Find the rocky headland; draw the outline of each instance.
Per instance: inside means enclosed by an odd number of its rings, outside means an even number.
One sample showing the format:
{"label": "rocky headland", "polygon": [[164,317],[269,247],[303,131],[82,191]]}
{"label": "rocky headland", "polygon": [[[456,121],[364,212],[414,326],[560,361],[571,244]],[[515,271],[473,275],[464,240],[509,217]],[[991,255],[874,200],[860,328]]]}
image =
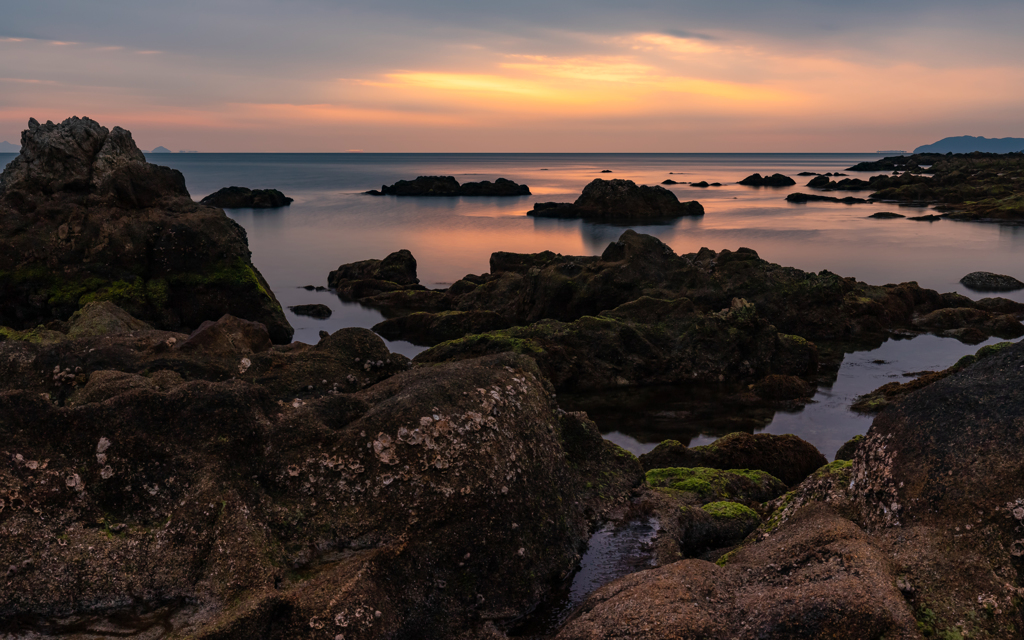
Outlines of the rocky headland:
{"label": "rocky headland", "polygon": [[515,197],[531,195],[529,187],[504,178],[497,178],[493,183],[489,181],[460,183],[452,176],[421,176],[413,180],[399,180],[395,184],[382,186],[380,190],[372,190],[365,192],[367,195],[382,196],[388,195],[401,196],[433,197],[483,196],[494,197]]}
{"label": "rocky headland", "polygon": [[536,217],[571,218],[622,221],[645,219],[667,219],[688,216],[701,216],[705,211],[698,201],[680,202],[675,194],[661,186],[636,185],[633,181],[621,179],[604,180],[596,179],[587,185],[574,203],[558,203],[552,202],[536,203],[528,215]]}
{"label": "rocky headland", "polygon": [[252,208],[256,209],[279,208],[289,205],[294,200],[275,189],[251,189],[243,187],[232,186],[223,188],[203,198],[199,203],[214,207],[227,208]]}
{"label": "rocky headland", "polygon": [[849,169],[856,171],[890,170],[894,175],[879,175],[871,178],[858,188],[873,190],[871,200],[918,204],[930,204],[943,213],[944,217],[961,220],[1018,221],[1024,219],[1024,153],[999,154],[975,152],[967,154],[921,154],[888,157],[878,161],[859,164]]}
{"label": "rocky headland", "polygon": [[148,163],[128,131],[115,126],[111,131],[88,118],[71,118],[59,124],[31,122],[22,135],[22,151],[0,176],[0,325],[23,331],[43,324],[58,332],[73,313],[90,301],[110,301],[157,328],[186,332],[228,313],[265,324],[274,342],[289,343],[293,332],[276,298],[251,260],[244,230],[219,209],[192,202],[180,172]]}

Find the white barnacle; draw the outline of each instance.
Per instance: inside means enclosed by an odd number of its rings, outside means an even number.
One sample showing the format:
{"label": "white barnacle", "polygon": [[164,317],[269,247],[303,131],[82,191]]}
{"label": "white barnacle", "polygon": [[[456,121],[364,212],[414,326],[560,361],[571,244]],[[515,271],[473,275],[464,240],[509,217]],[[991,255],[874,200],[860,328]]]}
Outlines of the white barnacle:
{"label": "white barnacle", "polygon": [[114,475],[113,469],[108,465],[102,469],[100,474],[103,479],[108,479]]}
{"label": "white barnacle", "polygon": [[1018,507],[1013,509],[1012,513],[1015,519],[1020,520],[1024,520],[1024,507]]}
{"label": "white barnacle", "polygon": [[240,362],[238,368],[239,374],[243,374],[250,368],[252,363],[250,359],[243,357]]}
{"label": "white barnacle", "polygon": [[96,452],[99,454],[103,453],[108,450],[111,445],[111,441],[105,437],[101,437],[97,445]]}

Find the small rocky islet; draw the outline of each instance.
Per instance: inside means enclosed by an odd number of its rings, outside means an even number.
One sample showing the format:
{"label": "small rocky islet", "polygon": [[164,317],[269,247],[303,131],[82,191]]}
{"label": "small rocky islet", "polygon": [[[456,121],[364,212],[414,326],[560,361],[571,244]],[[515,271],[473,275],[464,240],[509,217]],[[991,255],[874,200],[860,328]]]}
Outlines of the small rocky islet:
{"label": "small rocky islet", "polygon": [[631,180],[619,179],[606,180],[596,179],[585,186],[580,196],[572,203],[561,203],[551,202],[535,203],[533,208],[527,215],[535,217],[570,218],[611,221],[630,221],[646,219],[663,219],[704,215],[704,209],[698,201],[681,202],[674,193],[659,185],[638,185]]}
{"label": "small rocky islet", "polygon": [[421,176],[413,180],[400,180],[392,185],[383,185],[380,190],[372,190],[365,192],[366,195],[381,196],[430,197],[457,197],[461,196],[480,197],[517,197],[531,195],[529,187],[504,178],[498,178],[493,182],[487,181],[460,183],[452,176]]}
{"label": "small rocky islet", "polygon": [[244,187],[231,186],[223,188],[203,198],[199,203],[224,209],[233,208],[250,208],[259,209],[278,208],[286,206],[293,202],[292,198],[286,196],[277,189],[251,189]]}
{"label": "small rocky islet", "polygon": [[[494,253],[487,274],[469,275],[441,292],[422,287],[410,251],[341,266],[328,277],[338,295],[385,311],[387,331],[435,345],[412,361],[393,352],[369,329],[341,329],[312,345],[286,342],[282,312],[248,258],[244,237],[219,209],[191,203],[179,174],[136,159],[128,132],[75,118],[59,125],[30,123],[21,155],[3,175],[0,209],[5,327],[0,330],[0,562],[0,616],[6,633],[17,635],[224,638],[504,638],[575,569],[592,531],[601,523],[652,517],[660,529],[652,548],[655,566],[602,586],[549,638],[824,638],[1012,637],[1022,626],[1024,507],[1020,384],[1024,383],[1024,344],[997,345],[889,397],[867,435],[848,444],[833,463],[796,436],[736,433],[699,448],[668,441],[638,459],[603,438],[585,413],[562,411],[557,391],[637,387],[665,381],[735,380],[770,402],[789,402],[812,393],[817,376],[849,350],[879,343],[891,332],[936,332],[969,341],[979,336],[1020,336],[1023,305],[999,297],[975,301],[906,284],[876,287],[824,271],[816,274],[770,264],[748,248],[679,255],[655,238],[627,231],[599,256]],[[169,236],[201,239],[202,255],[246,265],[257,285],[198,281],[185,246],[160,240]],[[176,311],[177,298],[141,297],[157,278],[203,286],[192,315]],[[82,289],[52,302],[54,281],[20,265],[47,264],[45,254]],[[107,256],[103,241],[130,256],[123,272],[94,270]]]}

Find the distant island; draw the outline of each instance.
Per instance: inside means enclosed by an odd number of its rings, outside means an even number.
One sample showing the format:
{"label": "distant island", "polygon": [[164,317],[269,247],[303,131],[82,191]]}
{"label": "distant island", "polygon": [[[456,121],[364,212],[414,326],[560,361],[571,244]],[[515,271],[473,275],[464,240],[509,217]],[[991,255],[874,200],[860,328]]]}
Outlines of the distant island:
{"label": "distant island", "polygon": [[948,137],[932,144],[920,146],[915,149],[913,153],[971,153],[976,151],[994,153],[1007,153],[1024,151],[1024,138],[991,138],[968,136],[958,136],[954,137]]}
{"label": "distant island", "polygon": [[146,153],[173,153],[171,150],[165,147],[161,146],[157,146],[152,150]]}
{"label": "distant island", "polygon": [[0,144],[0,153],[19,153],[21,148],[20,145],[13,144],[3,140]]}

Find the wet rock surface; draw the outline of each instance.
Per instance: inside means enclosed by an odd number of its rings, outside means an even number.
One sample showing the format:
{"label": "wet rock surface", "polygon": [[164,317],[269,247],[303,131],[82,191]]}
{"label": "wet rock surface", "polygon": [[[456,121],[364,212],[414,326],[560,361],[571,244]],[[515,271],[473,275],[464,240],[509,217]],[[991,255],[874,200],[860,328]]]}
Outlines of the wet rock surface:
{"label": "wet rock surface", "polygon": [[58,635],[114,633],[142,637],[152,628],[181,637],[388,637],[453,638],[520,617],[572,570],[597,519],[622,501],[643,478],[636,459],[603,439],[585,415],[560,412],[533,360],[511,354],[409,370],[406,358],[388,352],[380,338],[365,329],[342,329],[315,345],[273,346],[263,325],[226,317],[191,336],[138,327],[46,345],[18,340],[0,341],[0,559],[16,569],[0,576],[0,615],[7,631]]}
{"label": "wet rock surface", "polygon": [[1004,275],[987,272],[972,272],[963,277],[959,282],[969,288],[976,291],[1012,291],[1024,288],[1024,283],[1011,276]]}
{"label": "wet rock surface", "polygon": [[703,215],[705,209],[696,201],[680,202],[675,194],[661,186],[636,185],[633,181],[620,179],[607,180],[595,179],[584,188],[579,198],[573,203],[536,203],[528,215],[539,217],[576,218],[621,221],[643,219],[663,219]]}
{"label": "wet rock surface", "polygon": [[147,163],[127,131],[119,127],[109,130],[90,119],[75,117],[58,124],[32,121],[22,135],[22,152],[0,175],[0,299],[0,325],[23,331],[54,321],[65,321],[87,302],[109,301],[128,311],[132,316],[161,329],[186,332],[228,313],[266,324],[275,342],[288,343],[293,332],[267,283],[251,261],[244,230],[220,210],[192,202],[179,171]]}
{"label": "wet rock surface", "polygon": [[253,208],[257,209],[278,208],[289,205],[294,200],[275,189],[251,189],[243,187],[232,186],[223,188],[203,198],[199,203],[210,206],[224,208]]}
{"label": "wet rock surface", "polygon": [[531,195],[528,185],[521,185],[504,178],[497,178],[493,183],[489,181],[459,183],[453,176],[421,176],[413,180],[401,180],[390,186],[385,185],[379,190],[366,191],[367,195],[385,196],[383,195],[431,197],[482,196],[497,197],[514,197]]}

